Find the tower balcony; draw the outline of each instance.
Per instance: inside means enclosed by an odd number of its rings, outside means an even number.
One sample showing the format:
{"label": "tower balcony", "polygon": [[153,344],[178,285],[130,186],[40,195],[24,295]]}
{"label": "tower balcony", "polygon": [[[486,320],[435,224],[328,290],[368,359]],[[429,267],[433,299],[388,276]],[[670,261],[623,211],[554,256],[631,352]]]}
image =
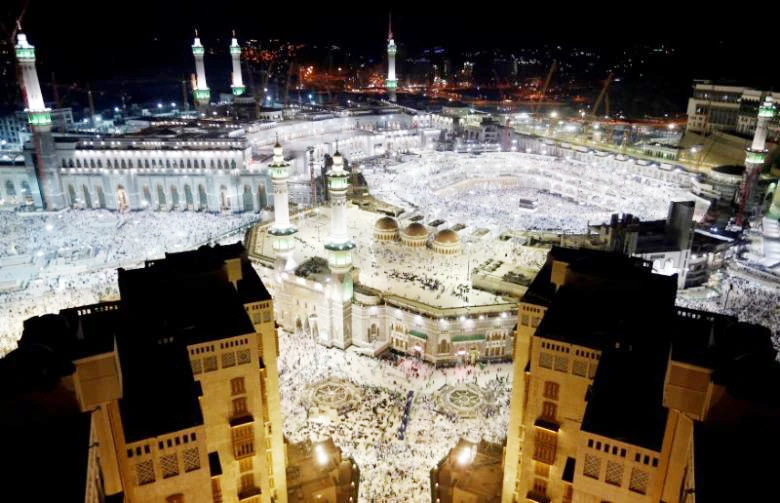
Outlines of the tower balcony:
{"label": "tower balcony", "polygon": [[232,86],[231,88],[233,96],[240,96],[246,93],[246,87],[244,86]]}
{"label": "tower balcony", "polygon": [[393,90],[397,88],[397,80],[395,79],[387,79],[385,82],[386,88],[389,89]]}
{"label": "tower balcony", "polygon": [[192,46],[192,51],[194,56],[203,56],[205,53],[205,48],[202,46]]}
{"label": "tower balcony", "polygon": [[49,108],[42,110],[26,110],[28,117],[28,123],[32,126],[49,126],[52,124],[51,111]]}
{"label": "tower balcony", "polygon": [[210,91],[207,87],[206,89],[197,89],[193,90],[193,95],[194,99],[198,102],[204,103],[208,103],[210,96]]}
{"label": "tower balcony", "polygon": [[20,62],[24,62],[35,61],[35,49],[32,47],[16,47],[16,57]]}

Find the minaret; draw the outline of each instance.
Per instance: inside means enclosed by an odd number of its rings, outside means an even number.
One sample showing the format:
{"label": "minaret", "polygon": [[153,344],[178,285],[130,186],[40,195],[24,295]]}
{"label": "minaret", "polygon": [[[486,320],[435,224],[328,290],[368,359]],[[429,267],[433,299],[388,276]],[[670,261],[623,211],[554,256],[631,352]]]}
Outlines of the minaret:
{"label": "minaret", "polygon": [[239,45],[234,30],[230,50],[232,61],[231,88],[234,96],[240,96],[245,93],[246,89],[243,83],[240,62],[241,49]]}
{"label": "minaret", "polygon": [[768,122],[775,116],[775,109],[771,95],[767,95],[763,103],[759,108],[756,129],[751,147],[746,149],[745,171],[741,186],[737,196],[737,202],[740,208],[737,217],[737,224],[742,225],[746,217],[750,217],[752,203],[759,175],[763,167],[768,151],[766,147],[766,141],[768,129]]}
{"label": "minaret", "polygon": [[337,150],[333,157],[333,164],[331,170],[326,174],[330,201],[331,223],[330,233],[325,246],[328,256],[328,265],[331,273],[330,280],[329,310],[330,314],[330,328],[327,341],[320,340],[330,346],[336,346],[344,349],[351,344],[351,306],[353,287],[351,272],[352,268],[352,251],[355,247],[348,233],[346,218],[347,192],[349,188],[350,174],[344,170],[344,159]]}
{"label": "minaret", "polygon": [[210,91],[207,84],[205,72],[204,59],[205,49],[201,42],[196,29],[192,51],[195,59],[196,73],[193,88],[193,95],[196,105],[203,107],[209,105],[210,95]]}
{"label": "minaret", "polygon": [[288,181],[289,175],[288,171],[289,165],[284,159],[282,146],[277,141],[273,149],[273,156],[272,163],[268,166],[273,188],[274,206],[274,222],[268,232],[272,237],[273,249],[278,257],[285,259],[285,265],[289,261],[295,246],[294,234],[298,231],[290,222],[288,199]]}
{"label": "minaret", "polygon": [[35,153],[33,157],[31,152],[29,166],[35,166],[38,185],[37,190],[31,187],[33,200],[38,205],[50,209],[62,208],[66,205],[62,188],[59,170],[56,160],[56,149],[51,131],[52,127],[51,109],[45,106],[35,65],[36,59],[34,46],[29,43],[25,34],[21,32],[21,27],[17,24],[19,30],[15,48],[16,56],[21,72],[21,85],[26,107],[26,111],[32,134],[32,143]]}
{"label": "minaret", "polygon": [[396,95],[397,81],[395,67],[395,58],[397,50],[393,37],[392,28],[392,22],[390,17],[388,36],[387,54],[388,56],[388,74],[386,80],[386,87],[388,91],[390,102],[396,102]]}

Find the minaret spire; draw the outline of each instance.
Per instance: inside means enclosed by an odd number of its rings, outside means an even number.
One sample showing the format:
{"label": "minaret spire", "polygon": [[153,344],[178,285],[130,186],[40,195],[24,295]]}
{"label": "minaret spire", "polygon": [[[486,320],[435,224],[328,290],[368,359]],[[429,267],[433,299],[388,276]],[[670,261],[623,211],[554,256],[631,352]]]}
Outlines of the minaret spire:
{"label": "minaret spire", "polygon": [[202,108],[209,104],[210,96],[210,91],[207,84],[205,71],[204,60],[205,49],[198,35],[198,30],[195,28],[195,37],[192,46],[192,50],[195,60],[196,74],[193,87],[193,94],[196,105]]}
{"label": "minaret spire", "polygon": [[756,201],[756,191],[758,179],[765,162],[768,152],[766,145],[766,141],[768,130],[768,124],[775,114],[775,108],[771,94],[769,93],[759,107],[756,128],[751,146],[746,149],[745,171],[737,199],[739,206],[736,224],[743,225],[752,212],[751,210],[754,204],[761,204]]}
{"label": "minaret spire", "polygon": [[268,231],[272,238],[273,248],[276,254],[287,262],[290,258],[294,249],[295,243],[294,235],[297,231],[296,227],[291,224],[289,216],[288,190],[289,164],[285,162],[282,147],[279,143],[277,138],[273,151],[272,163],[268,167],[273,187],[274,207],[274,223]]}
{"label": "minaret spire", "polygon": [[393,40],[392,25],[392,13],[390,10],[389,17],[388,37],[388,41]]}
{"label": "minaret spire", "polygon": [[229,48],[232,60],[231,89],[234,96],[241,96],[247,91],[243,83],[240,62],[241,49],[236,37],[235,29],[233,31],[233,37]]}
{"label": "minaret spire", "polygon": [[394,40],[392,30],[392,19],[390,14],[389,22],[388,39],[387,51],[388,59],[388,74],[386,80],[386,87],[388,91],[390,102],[396,102],[396,93],[397,81],[395,67],[395,58],[397,50]]}
{"label": "minaret spire", "polygon": [[36,158],[35,162],[39,187],[39,193],[43,196],[40,204],[49,209],[55,209],[64,207],[65,203],[56,156],[56,150],[51,131],[52,126],[51,109],[46,107],[43,97],[37,73],[35,47],[29,43],[27,37],[21,30],[21,24],[17,19],[17,43],[15,47],[15,52],[21,73],[20,83],[26,106],[28,120],[33,136],[32,140],[36,151]]}

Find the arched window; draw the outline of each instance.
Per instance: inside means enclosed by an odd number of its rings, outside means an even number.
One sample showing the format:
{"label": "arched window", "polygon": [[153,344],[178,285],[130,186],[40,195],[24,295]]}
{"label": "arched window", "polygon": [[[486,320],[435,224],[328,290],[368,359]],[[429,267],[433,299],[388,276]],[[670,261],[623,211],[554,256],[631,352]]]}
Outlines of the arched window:
{"label": "arched window", "polygon": [[94,159],[90,159],[90,166],[91,168],[95,168],[95,163]]}
{"label": "arched window", "polygon": [[112,168],[112,164],[110,159],[108,159],[107,162],[107,166],[108,168]]}
{"label": "arched window", "polygon": [[74,163],[72,158],[68,160],[68,165],[71,169],[72,168],[74,167]]}
{"label": "arched window", "polygon": [[231,169],[236,169],[236,162],[237,161],[233,160],[231,162]]}
{"label": "arched window", "polygon": [[97,166],[98,168],[102,168],[102,163],[101,159],[97,159]]}
{"label": "arched window", "polygon": [[6,192],[7,196],[11,196],[11,197],[16,195],[16,190],[14,185],[12,181],[7,179],[6,184]]}
{"label": "arched window", "polygon": [[62,163],[61,163],[63,168],[67,167],[67,164],[65,159],[62,159]]}
{"label": "arched window", "polygon": [[191,160],[189,159],[187,159],[186,163],[186,167],[189,168],[193,167],[191,165]]}
{"label": "arched window", "polygon": [[144,166],[145,168],[149,168],[150,167],[149,162],[148,158],[147,160],[146,158],[144,161]]}
{"label": "arched window", "polygon": [[79,159],[77,159],[76,162],[76,167],[81,168],[81,163]]}

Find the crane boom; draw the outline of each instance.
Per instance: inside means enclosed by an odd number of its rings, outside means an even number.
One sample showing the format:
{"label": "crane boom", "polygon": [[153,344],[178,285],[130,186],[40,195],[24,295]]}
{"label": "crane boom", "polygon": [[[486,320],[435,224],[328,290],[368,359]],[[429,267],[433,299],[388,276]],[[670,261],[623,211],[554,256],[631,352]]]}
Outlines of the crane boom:
{"label": "crane boom", "polygon": [[537,113],[542,101],[544,100],[545,95],[557,66],[557,61],[553,60],[547,75],[538,101],[533,111],[534,117]]}

